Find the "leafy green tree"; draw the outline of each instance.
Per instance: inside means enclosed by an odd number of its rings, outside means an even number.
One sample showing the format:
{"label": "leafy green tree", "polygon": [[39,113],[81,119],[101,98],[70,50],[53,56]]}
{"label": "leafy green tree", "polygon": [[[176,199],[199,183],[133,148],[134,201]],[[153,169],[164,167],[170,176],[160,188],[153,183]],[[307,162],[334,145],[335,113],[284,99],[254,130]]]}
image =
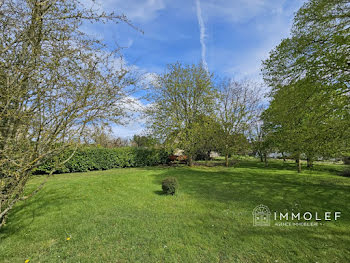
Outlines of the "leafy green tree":
{"label": "leafy green tree", "polygon": [[104,123],[97,125],[93,125],[87,128],[84,133],[81,139],[84,144],[91,145],[100,146],[104,148],[112,148],[125,147],[130,145],[129,140],[126,138],[117,137],[113,134],[112,129],[109,123]]}
{"label": "leafy green tree", "polygon": [[132,144],[133,144],[137,147],[152,147],[157,145],[158,144],[159,144],[156,138],[151,137],[153,136],[147,135],[134,135],[132,140]]}
{"label": "leafy green tree", "polygon": [[176,147],[182,149],[188,157],[188,163],[191,167],[198,145],[198,139],[202,131],[198,125],[204,116],[208,116],[213,112],[214,106],[215,92],[212,81],[212,77],[202,65],[184,65],[176,63],[168,66],[167,72],[159,76],[153,88],[151,96],[152,102],[151,106],[147,109],[147,113],[150,118],[150,127],[156,136],[160,138],[167,146],[172,148]]}
{"label": "leafy green tree", "polygon": [[[317,157],[327,157],[340,153],[346,133],[344,126],[349,119],[349,112],[343,110],[347,101],[346,97],[335,100],[329,99],[333,97],[331,90],[319,83],[314,83],[310,80],[305,79],[293,85],[285,86],[272,95],[272,100],[269,107],[264,113],[264,124],[272,131],[274,145],[282,152],[287,152],[297,159],[299,173],[301,170],[301,156],[305,155],[308,161],[308,166],[312,166],[312,161]],[[330,93],[327,98],[327,91]],[[323,92],[318,92],[323,89]]]}
{"label": "leafy green tree", "polygon": [[118,122],[125,114],[123,103],[126,96],[126,87],[131,83],[128,74],[128,70],[116,68],[117,53],[108,51],[107,47],[99,41],[90,37],[79,29],[84,21],[97,22],[128,22],[124,16],[119,16],[112,13],[99,13],[85,7],[77,0],[66,1],[60,0],[7,0],[0,3],[0,143],[0,226],[4,225],[7,214],[17,201],[27,199],[38,191],[47,179],[29,195],[24,196],[24,188],[34,169],[47,160],[59,154],[79,141],[87,126],[97,123],[109,121]]}
{"label": "leafy green tree", "polygon": [[[304,4],[295,17],[291,37],[283,40],[270,54],[269,58],[263,62],[263,75],[266,82],[271,88],[271,104],[265,115],[265,120],[273,132],[275,144],[279,149],[288,150],[298,161],[304,154],[308,161],[308,166],[312,166],[312,160],[317,156],[330,156],[335,155],[344,150],[349,135],[345,132],[350,125],[349,111],[350,99],[349,94],[350,90],[349,75],[349,48],[350,36],[348,32],[350,6],[347,1],[341,0],[328,1],[324,0],[310,0]],[[299,172],[301,168],[301,162],[297,161]]]}
{"label": "leafy green tree", "polygon": [[213,151],[220,151],[219,145],[220,143],[220,139],[222,135],[222,130],[220,124],[214,116],[201,115],[199,119],[195,124],[194,129],[198,130],[195,132],[197,135],[196,139],[195,152],[195,160],[210,160],[210,153]]}
{"label": "leafy green tree", "polygon": [[105,148],[110,148],[112,145],[113,140],[113,136],[111,128],[106,124],[104,124],[100,125],[95,125],[91,127],[87,128],[83,138],[85,144],[93,144],[97,146],[101,146]]}
{"label": "leafy green tree", "polygon": [[272,143],[271,133],[270,132],[264,124],[261,116],[253,125],[253,127],[250,133],[250,141],[252,145],[253,152],[259,156],[260,157],[260,161],[265,163],[265,166],[267,166],[267,158],[268,154],[274,150],[272,147],[273,144],[276,144],[276,142]]}
{"label": "leafy green tree", "polygon": [[265,81],[273,88],[294,83],[303,78],[307,75],[312,78],[316,79],[321,83],[328,85],[331,88],[336,89],[341,93],[345,93],[350,91],[349,78],[350,69],[349,46],[350,41],[349,28],[349,19],[350,7],[347,0],[309,0],[302,6],[296,14],[290,38],[284,39],[275,49],[271,51],[269,58],[263,62],[263,71]]}

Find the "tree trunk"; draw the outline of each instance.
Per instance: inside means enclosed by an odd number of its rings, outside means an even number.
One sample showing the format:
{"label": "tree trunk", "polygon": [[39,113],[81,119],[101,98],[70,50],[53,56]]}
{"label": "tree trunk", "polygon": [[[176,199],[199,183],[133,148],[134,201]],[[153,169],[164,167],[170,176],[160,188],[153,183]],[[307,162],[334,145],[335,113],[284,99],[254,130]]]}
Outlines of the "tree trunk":
{"label": "tree trunk", "polygon": [[259,153],[261,163],[262,162],[264,162],[263,155],[262,153]]}
{"label": "tree trunk", "polygon": [[228,153],[226,153],[225,156],[225,166],[228,167],[229,167],[229,162]]}
{"label": "tree trunk", "polygon": [[307,166],[308,168],[312,168],[313,166],[313,160],[311,158],[307,158]]}
{"label": "tree trunk", "polygon": [[282,157],[284,162],[286,162],[286,155],[285,157],[284,152],[282,152]]}
{"label": "tree trunk", "polygon": [[211,160],[211,156],[210,155],[211,151],[210,149],[207,153],[207,160]]}
{"label": "tree trunk", "polygon": [[264,153],[264,164],[266,168],[268,165],[267,159],[267,155],[268,154]]}
{"label": "tree trunk", "polygon": [[188,166],[191,166],[189,167],[193,166],[193,159],[192,155],[188,155]]}
{"label": "tree trunk", "polygon": [[301,164],[301,160],[299,156],[296,160],[298,173],[301,173],[301,168],[302,170]]}

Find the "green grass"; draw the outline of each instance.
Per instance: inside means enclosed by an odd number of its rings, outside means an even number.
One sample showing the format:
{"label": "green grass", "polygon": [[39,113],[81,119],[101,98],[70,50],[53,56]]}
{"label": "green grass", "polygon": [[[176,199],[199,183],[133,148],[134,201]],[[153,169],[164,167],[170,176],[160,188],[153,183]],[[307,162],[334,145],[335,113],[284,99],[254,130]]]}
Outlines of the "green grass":
{"label": "green grass", "polygon": [[[284,164],[280,161],[274,161],[266,168],[255,160],[240,162],[235,168],[215,167],[167,167],[123,169],[70,174],[59,174],[50,179],[45,188],[30,200],[18,204],[10,214],[7,225],[0,231],[0,262],[23,262],[27,259],[33,262],[215,262],[350,262],[350,179],[335,175],[343,166],[330,164],[316,164],[314,170],[306,170],[301,174],[297,174],[293,162]],[[268,205],[272,211],[310,211],[315,212],[342,211],[341,219],[316,227],[284,227],[272,225],[268,227],[254,227],[252,223],[252,209],[259,204]],[[176,176],[180,185],[180,191],[174,196],[161,195],[161,180],[168,176]],[[28,191],[41,182],[42,178],[38,176],[32,179],[28,185]]]}

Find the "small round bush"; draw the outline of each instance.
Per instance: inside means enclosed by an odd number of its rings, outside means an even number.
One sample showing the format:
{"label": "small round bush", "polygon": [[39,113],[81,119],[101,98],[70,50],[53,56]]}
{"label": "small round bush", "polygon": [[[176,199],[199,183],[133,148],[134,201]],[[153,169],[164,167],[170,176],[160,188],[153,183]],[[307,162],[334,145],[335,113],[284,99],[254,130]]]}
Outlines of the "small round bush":
{"label": "small round bush", "polygon": [[344,170],[341,174],[341,176],[348,177],[350,177],[350,169],[348,169]]}
{"label": "small round bush", "polygon": [[178,182],[176,178],[174,177],[167,177],[169,178],[165,178],[162,182],[162,189],[164,194],[173,195],[174,195],[178,187]]}

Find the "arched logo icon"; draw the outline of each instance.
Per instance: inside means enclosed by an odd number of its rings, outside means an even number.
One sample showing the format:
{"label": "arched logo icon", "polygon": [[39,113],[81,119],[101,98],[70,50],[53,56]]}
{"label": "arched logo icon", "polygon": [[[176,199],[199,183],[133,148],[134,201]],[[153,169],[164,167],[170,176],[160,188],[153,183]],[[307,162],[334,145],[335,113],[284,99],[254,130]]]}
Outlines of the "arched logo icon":
{"label": "arched logo icon", "polygon": [[256,207],[255,207],[252,214],[253,214],[253,225],[256,226],[270,226],[270,219],[271,213],[268,207],[264,205],[260,205]]}

